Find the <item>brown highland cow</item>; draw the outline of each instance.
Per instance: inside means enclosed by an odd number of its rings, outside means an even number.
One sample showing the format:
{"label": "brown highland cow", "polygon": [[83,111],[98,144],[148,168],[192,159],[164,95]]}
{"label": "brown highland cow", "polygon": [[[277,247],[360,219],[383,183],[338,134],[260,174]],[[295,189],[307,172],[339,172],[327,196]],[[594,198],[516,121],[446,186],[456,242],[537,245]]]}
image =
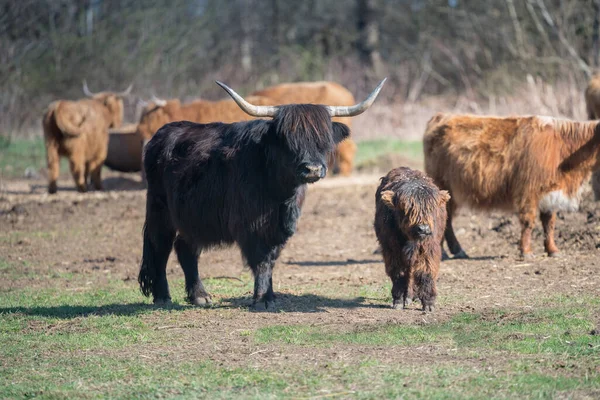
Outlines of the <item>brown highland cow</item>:
{"label": "brown highland cow", "polygon": [[[595,120],[600,119],[600,75],[594,75],[589,82],[585,92],[585,96],[588,118],[591,120]],[[591,183],[594,195],[596,201],[600,201],[600,170],[593,171]]]}
{"label": "brown highland cow", "polygon": [[[287,83],[276,85],[255,92],[251,95],[266,97],[272,100],[270,104],[277,105],[293,103],[300,104],[332,104],[342,106],[350,106],[355,104],[355,99],[352,93],[342,85],[333,82],[322,81],[318,82],[309,82]],[[355,142],[350,137],[337,145],[336,150],[329,162],[329,167],[333,173],[338,173],[342,175],[347,176],[351,174],[353,167],[354,159],[357,149]],[[343,123],[351,128],[351,118],[334,118],[333,121]]]}
{"label": "brown highland cow", "polygon": [[446,204],[450,197],[448,192],[438,189],[431,179],[423,173],[406,167],[401,167],[392,170],[382,179],[376,193],[376,210],[374,226],[384,260],[387,274],[392,281],[393,308],[404,307],[417,297],[421,302],[424,311],[433,309],[437,295],[436,284],[442,254],[440,245],[446,222]]}
{"label": "brown highland cow", "polygon": [[553,236],[557,211],[575,211],[578,207],[582,184],[599,164],[600,132],[597,122],[578,122],[538,116],[520,117],[488,117],[439,113],[428,122],[424,138],[425,170],[440,188],[448,190],[452,198],[448,203],[448,218],[445,236],[450,251],[457,258],[468,258],[453,232],[452,219],[458,206],[465,205],[484,210],[494,209],[516,211],[521,225],[520,253],[524,257],[531,257],[531,235],[538,211],[543,228],[545,249],[549,256],[555,256],[558,252]]}
{"label": "brown highland cow", "polygon": [[[171,122],[180,121],[187,121],[204,124],[215,122],[230,123],[250,120],[255,118],[243,112],[232,99],[217,101],[197,100],[183,105],[178,99],[162,100],[164,99],[153,98],[153,100],[147,104],[142,113],[138,126],[138,133],[142,141],[147,142],[164,125]],[[259,96],[248,96],[246,100],[253,104],[258,105],[270,105],[272,101]]]}
{"label": "brown highland cow", "polygon": [[123,117],[123,102],[122,98],[130,93],[132,86],[122,93],[102,92],[95,94],[89,91],[84,81],[84,93],[91,98],[74,101],[58,100],[48,106],[43,118],[43,127],[47,156],[49,179],[48,191],[52,194],[57,192],[57,181],[59,173],[59,157],[64,156],[69,159],[70,167],[78,192],[83,192],[87,191],[87,183],[90,176],[96,190],[102,190],[101,169],[107,154],[108,138],[108,128],[118,128],[122,123]]}

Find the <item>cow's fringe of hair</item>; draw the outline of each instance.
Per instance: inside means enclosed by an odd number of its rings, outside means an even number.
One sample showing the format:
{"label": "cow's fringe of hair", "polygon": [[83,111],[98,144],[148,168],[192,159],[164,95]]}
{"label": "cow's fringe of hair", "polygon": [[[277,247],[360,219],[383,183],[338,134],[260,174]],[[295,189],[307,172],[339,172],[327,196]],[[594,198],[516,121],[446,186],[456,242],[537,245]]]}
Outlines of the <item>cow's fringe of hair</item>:
{"label": "cow's fringe of hair", "polygon": [[156,267],[153,259],[153,255],[151,249],[152,245],[146,225],[145,223],[143,230],[143,253],[140,270],[138,277],[138,281],[142,293],[147,297],[151,294],[156,276]]}

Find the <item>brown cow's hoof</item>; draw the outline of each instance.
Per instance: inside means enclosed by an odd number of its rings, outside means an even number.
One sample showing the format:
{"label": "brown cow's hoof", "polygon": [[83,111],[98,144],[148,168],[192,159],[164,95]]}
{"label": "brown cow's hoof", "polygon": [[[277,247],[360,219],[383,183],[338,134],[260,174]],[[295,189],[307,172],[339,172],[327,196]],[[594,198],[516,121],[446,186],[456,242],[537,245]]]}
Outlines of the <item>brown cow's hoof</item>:
{"label": "brown cow's hoof", "polygon": [[208,295],[203,297],[199,296],[191,299],[189,299],[190,304],[194,305],[195,306],[206,307],[210,307],[212,306],[212,302],[211,297]]}
{"label": "brown cow's hoof", "polygon": [[469,259],[469,257],[464,250],[461,249],[459,252],[453,255],[453,259]]}
{"label": "brown cow's hoof", "polygon": [[48,188],[48,193],[51,194],[55,194],[57,191],[57,186],[55,182],[54,184],[50,184]]}
{"label": "brown cow's hoof", "polygon": [[548,257],[555,258],[560,258],[562,257],[562,253],[559,251],[554,251],[556,252],[552,252],[548,253]]}
{"label": "brown cow's hoof", "polygon": [[535,257],[533,253],[531,252],[527,253],[521,253],[520,258],[521,261],[529,261],[534,259]]}
{"label": "brown cow's hoof", "polygon": [[427,311],[432,312],[435,310],[435,306],[431,305],[423,305],[423,306],[422,310],[425,314]]}

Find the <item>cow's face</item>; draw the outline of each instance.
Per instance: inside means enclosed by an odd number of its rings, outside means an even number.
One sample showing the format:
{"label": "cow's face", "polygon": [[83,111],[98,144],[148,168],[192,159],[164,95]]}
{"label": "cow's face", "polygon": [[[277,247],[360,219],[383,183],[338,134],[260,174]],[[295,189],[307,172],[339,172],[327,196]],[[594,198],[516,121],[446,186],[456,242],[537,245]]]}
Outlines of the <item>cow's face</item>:
{"label": "cow's face", "polygon": [[[447,191],[440,191],[432,188],[415,185],[409,182],[399,191],[387,190],[381,192],[381,200],[387,207],[393,211],[399,228],[405,236],[412,240],[419,241],[432,236],[436,217],[435,213],[441,208],[446,208],[446,203],[450,197]],[[405,187],[407,186],[418,186],[416,187]]]}
{"label": "cow's face", "polygon": [[315,105],[292,105],[288,106],[281,106],[277,115],[272,122],[272,134],[274,138],[273,142],[276,148],[273,154],[277,159],[276,164],[281,168],[288,179],[293,179],[300,184],[315,182],[325,177],[327,172],[327,157],[334,149],[337,143],[349,136],[349,128],[344,124],[332,122],[328,112],[324,107]]}
{"label": "cow's face", "polygon": [[108,109],[110,115],[109,128],[118,128],[122,125],[124,109],[123,99],[118,95],[114,94],[110,92],[103,92],[103,93],[95,95],[94,99],[100,102]]}
{"label": "cow's face", "polygon": [[148,140],[164,125],[174,121],[179,120],[179,112],[181,108],[181,103],[176,99],[174,100],[168,100],[165,105],[158,105],[152,102],[151,101],[143,111],[138,124],[138,131],[143,139]]}

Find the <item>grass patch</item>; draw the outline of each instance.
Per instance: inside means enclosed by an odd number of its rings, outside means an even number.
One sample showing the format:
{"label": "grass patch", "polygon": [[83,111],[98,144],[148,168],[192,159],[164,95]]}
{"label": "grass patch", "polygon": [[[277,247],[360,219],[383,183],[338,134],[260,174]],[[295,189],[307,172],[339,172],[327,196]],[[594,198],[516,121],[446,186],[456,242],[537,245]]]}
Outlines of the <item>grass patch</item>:
{"label": "grass patch", "polygon": [[[234,335],[218,323],[224,319],[248,318],[248,311],[236,307],[204,310],[178,304],[165,308],[152,307],[138,292],[136,282],[110,281],[101,287],[87,285],[70,290],[63,287],[66,280],[59,278],[55,288],[26,288],[6,291],[0,297],[0,398],[40,397],[45,398],[179,398],[252,399],[320,396],[365,399],[394,398],[545,398],[568,397],[574,392],[592,396],[600,389],[599,355],[600,337],[590,335],[592,312],[600,302],[597,297],[578,298],[561,296],[529,311],[495,310],[480,314],[460,313],[444,323],[424,325],[417,324],[337,325],[335,329],[308,325],[275,325],[257,328],[245,326]],[[217,301],[246,296],[252,291],[252,280],[246,275],[242,281],[231,279],[205,279],[206,286]],[[325,348],[335,346],[346,354],[360,355],[346,361],[298,357],[298,346]],[[357,346],[406,351],[412,356],[400,364],[386,358],[356,352]],[[227,365],[196,356],[195,349],[210,349],[209,355],[224,351],[237,361],[237,365]],[[173,301],[184,301],[183,279],[173,279],[171,285]],[[222,330],[223,339],[204,340],[201,328]],[[355,290],[377,298],[385,295],[371,287]],[[248,344],[228,348],[232,336]],[[278,315],[258,314],[255,321],[268,321]],[[436,352],[444,356],[428,362],[428,357]],[[287,362],[282,361],[282,355],[297,354]],[[7,262],[0,259],[0,270],[7,269]],[[160,326],[176,326],[174,331]]]}
{"label": "grass patch", "polygon": [[420,160],[423,158],[423,150],[421,141],[405,141],[398,139],[386,138],[388,139],[382,139],[362,141],[357,143],[358,148],[355,161],[355,165],[358,167],[362,167],[369,166],[376,163],[376,161],[383,156],[393,153],[402,155],[409,159]]}
{"label": "grass patch", "polygon": [[378,346],[410,346],[427,343],[456,347],[479,353],[492,350],[528,355],[553,355],[590,356],[600,361],[600,336],[589,334],[595,327],[588,309],[577,304],[569,306],[535,310],[517,313],[499,310],[487,315],[468,313],[461,313],[444,323],[421,326],[391,325],[360,326],[350,331],[344,332],[325,331],[320,327],[298,325],[272,326],[258,329],[255,338],[258,343],[278,342],[306,346],[328,346],[333,343]]}
{"label": "grass patch", "polygon": [[[7,177],[22,177],[27,168],[32,168],[37,171],[46,165],[46,156],[43,138],[37,138],[32,140],[16,139],[9,140],[0,138],[0,175]],[[63,162],[62,169],[67,166]]]}

